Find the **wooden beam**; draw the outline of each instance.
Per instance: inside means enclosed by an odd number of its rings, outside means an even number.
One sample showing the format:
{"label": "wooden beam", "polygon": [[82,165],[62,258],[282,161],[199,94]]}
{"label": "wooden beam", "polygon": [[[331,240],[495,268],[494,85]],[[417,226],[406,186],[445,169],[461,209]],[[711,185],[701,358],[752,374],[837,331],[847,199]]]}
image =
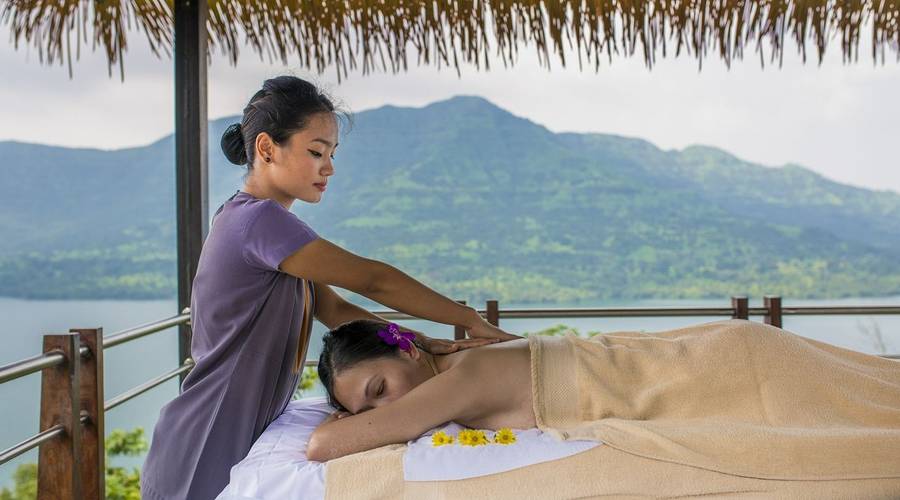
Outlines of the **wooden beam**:
{"label": "wooden beam", "polygon": [[39,447],[38,470],[38,500],[79,500],[83,499],[81,483],[81,458],[82,454],[80,412],[80,343],[78,334],[61,334],[59,335],[44,335],[43,340],[43,353],[58,352],[65,356],[65,362],[42,371],[41,394],[40,430],[46,430],[58,424],[62,425],[65,432],[58,437],[44,443]]}
{"label": "wooden beam", "polygon": [[[208,230],[207,70],[207,34],[206,27],[208,12],[207,2],[196,0],[174,0],[175,31],[174,44],[175,76],[175,136],[176,158],[176,201],[178,269],[178,311],[189,307],[192,282],[197,270],[201,248]],[[179,325],[179,366],[190,354],[190,341],[191,331],[189,325]]]}
{"label": "wooden beam", "polygon": [[783,320],[782,313],[782,304],[780,296],[764,296],[764,306],[767,311],[764,320],[765,323],[782,329]]}
{"label": "wooden beam", "polygon": [[[466,338],[466,331],[464,327],[458,326],[454,326],[454,340],[461,340]],[[467,305],[465,300],[457,300],[457,302],[463,305]]]}
{"label": "wooden beam", "polygon": [[82,492],[84,500],[105,500],[105,452],[104,445],[105,439],[104,412],[103,367],[102,327],[91,329],[71,329],[70,333],[79,333],[81,344],[89,349],[90,355],[82,360],[80,372],[80,402],[81,414],[88,418],[81,428],[82,436],[82,455],[81,472]]}
{"label": "wooden beam", "polygon": [[486,318],[489,323],[495,326],[499,326],[499,306],[497,300],[486,300]]}
{"label": "wooden beam", "polygon": [[735,319],[742,319],[746,320],[749,319],[749,309],[748,298],[745,296],[733,296],[731,299],[732,307],[734,311],[732,318]]}

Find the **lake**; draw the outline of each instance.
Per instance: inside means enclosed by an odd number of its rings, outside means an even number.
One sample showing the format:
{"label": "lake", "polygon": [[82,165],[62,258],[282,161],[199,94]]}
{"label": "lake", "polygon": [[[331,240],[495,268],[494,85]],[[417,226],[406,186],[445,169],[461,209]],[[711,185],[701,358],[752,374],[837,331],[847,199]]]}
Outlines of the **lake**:
{"label": "lake", "polygon": [[[102,326],[106,335],[140,324],[171,316],[177,313],[175,300],[135,301],[55,301],[0,298],[0,316],[4,330],[3,348],[0,352],[0,364],[6,364],[41,352],[41,335],[48,333],[63,333],[72,328],[88,328]],[[107,400],[145,381],[177,366],[177,329],[173,328],[105,351],[105,396]],[[877,353],[879,343],[875,336],[877,330],[889,352],[900,353],[900,316],[839,316],[801,317],[785,316],[784,327],[801,335],[859,351]],[[33,375],[0,385],[4,425],[0,426],[0,448],[6,448],[38,432],[40,375]],[[582,331],[663,330],[722,318],[698,317],[675,317],[671,318],[645,318],[503,319],[500,326],[513,333],[532,332],[562,323]],[[177,394],[177,380],[172,380],[108,412],[106,416],[106,430],[144,427],[148,441],[161,406]],[[655,307],[668,306],[729,307],[730,299],[721,300],[647,301],[565,304],[555,304],[539,307]],[[813,305],[900,305],[900,297],[799,301],[784,300],[784,306]],[[421,320],[400,323],[435,337],[452,338],[453,327]],[[12,473],[18,464],[38,461],[36,449],[0,467],[0,486],[10,486]],[[322,334],[326,331],[324,325],[315,322],[308,357],[318,359]],[[539,306],[508,303],[501,303],[500,308],[525,308]],[[121,465],[140,465],[142,457],[120,461]],[[384,310],[372,303],[362,303],[369,309]],[[761,306],[761,300],[751,300],[751,307]]]}

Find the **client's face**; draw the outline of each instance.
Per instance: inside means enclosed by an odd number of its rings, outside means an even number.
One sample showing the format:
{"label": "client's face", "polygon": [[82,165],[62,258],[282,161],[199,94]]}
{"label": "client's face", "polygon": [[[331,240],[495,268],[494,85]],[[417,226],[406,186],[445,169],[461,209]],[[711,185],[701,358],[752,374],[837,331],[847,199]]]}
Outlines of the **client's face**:
{"label": "client's face", "polygon": [[431,374],[430,368],[420,365],[418,353],[413,354],[400,351],[399,356],[384,357],[363,361],[336,374],[334,380],[334,393],[336,400],[349,411],[354,414],[392,402],[429,378]]}

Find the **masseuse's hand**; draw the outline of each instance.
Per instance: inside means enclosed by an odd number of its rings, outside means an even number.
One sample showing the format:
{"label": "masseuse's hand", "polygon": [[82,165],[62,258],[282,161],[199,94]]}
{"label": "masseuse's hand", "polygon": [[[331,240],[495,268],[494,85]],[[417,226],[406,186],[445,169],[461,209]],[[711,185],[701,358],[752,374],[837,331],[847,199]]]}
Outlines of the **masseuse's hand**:
{"label": "masseuse's hand", "polygon": [[416,344],[426,351],[432,354],[446,354],[470,348],[476,347],[493,343],[497,341],[496,339],[466,339],[454,341],[455,340],[438,339],[432,338],[420,332],[406,328],[400,327],[400,331],[407,331],[416,334]]}
{"label": "masseuse's hand", "polygon": [[490,339],[494,339],[498,341],[503,341],[523,338],[520,336],[511,334],[493,325],[479,315],[479,320],[474,327],[467,330],[468,335],[473,340]]}

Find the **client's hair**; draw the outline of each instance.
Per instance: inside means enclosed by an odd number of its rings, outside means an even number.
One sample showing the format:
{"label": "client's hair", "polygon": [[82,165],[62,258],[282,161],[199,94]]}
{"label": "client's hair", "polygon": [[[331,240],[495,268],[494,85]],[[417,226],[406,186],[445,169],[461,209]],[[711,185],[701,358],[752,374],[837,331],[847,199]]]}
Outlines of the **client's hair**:
{"label": "client's hair", "polygon": [[336,408],[347,411],[336,399],[334,393],[334,378],[340,372],[362,361],[384,357],[398,356],[400,350],[398,345],[390,345],[378,336],[378,331],[389,328],[387,322],[364,319],[347,322],[326,333],[323,338],[324,344],[318,362],[318,376],[327,393],[329,403]]}

